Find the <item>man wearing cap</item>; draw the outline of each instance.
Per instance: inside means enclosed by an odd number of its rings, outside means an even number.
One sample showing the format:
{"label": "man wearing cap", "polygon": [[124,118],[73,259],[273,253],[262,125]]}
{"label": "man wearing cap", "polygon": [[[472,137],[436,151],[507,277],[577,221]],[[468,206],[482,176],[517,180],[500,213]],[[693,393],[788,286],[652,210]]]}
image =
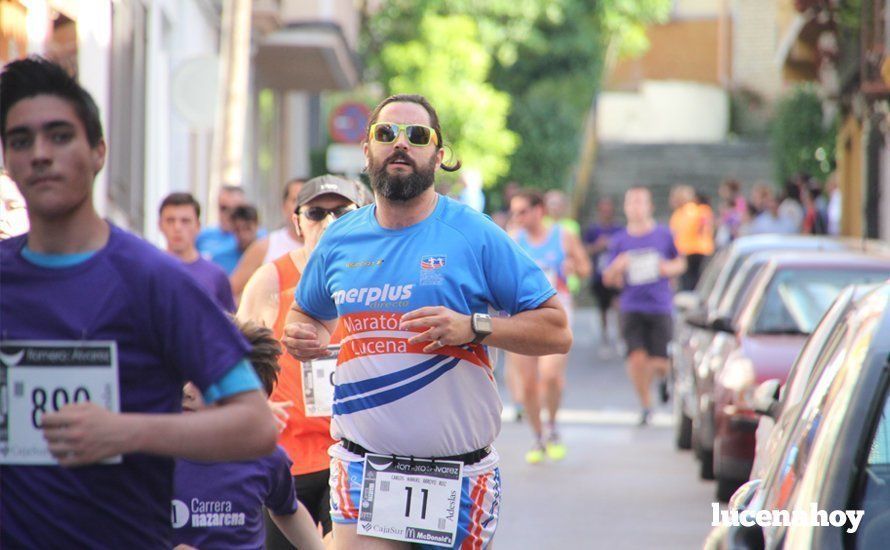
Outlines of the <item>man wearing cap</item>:
{"label": "man wearing cap", "polygon": [[[297,234],[304,242],[304,247],[289,252],[260,267],[247,283],[237,315],[241,322],[250,320],[271,328],[277,340],[283,336],[284,321],[292,303],[295,289],[309,257],[328,225],[338,218],[357,209],[361,202],[354,182],[337,176],[324,175],[305,182],[297,196],[296,207],[291,218]],[[286,352],[279,357],[280,374],[269,401],[279,418],[280,433],[278,441],[292,461],[291,473],[294,477],[298,498],[310,512],[317,524],[321,524],[325,537],[329,538],[332,527],[330,513],[328,448],[335,443],[330,434],[330,413],[319,416],[317,411],[307,407],[303,397],[302,364]],[[270,549],[292,548],[273,522],[267,521],[267,536],[266,547]],[[339,343],[339,331],[335,331],[330,343]]]}
{"label": "man wearing cap", "polygon": [[[331,510],[336,548],[405,548],[404,543],[480,548],[489,547],[497,525],[501,496],[498,456],[491,446],[500,429],[501,405],[486,344],[526,355],[567,354],[572,340],[564,311],[544,273],[490,218],[434,191],[435,170],[456,171],[461,164],[444,165],[444,142],[436,111],[422,95],[397,95],[384,100],[371,115],[364,150],[376,204],[348,215],[327,229],[304,268],[287,321],[284,342],[289,352],[302,362],[330,356],[327,346],[337,329],[344,333],[337,361],[331,433],[340,443],[331,447]],[[508,312],[509,318],[490,318],[489,309]]]}

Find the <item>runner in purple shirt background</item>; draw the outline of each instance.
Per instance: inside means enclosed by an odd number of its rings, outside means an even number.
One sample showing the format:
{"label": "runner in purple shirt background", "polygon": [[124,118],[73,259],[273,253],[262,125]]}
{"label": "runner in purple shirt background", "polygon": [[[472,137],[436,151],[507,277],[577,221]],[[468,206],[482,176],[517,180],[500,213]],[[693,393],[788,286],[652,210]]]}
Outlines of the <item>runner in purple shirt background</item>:
{"label": "runner in purple shirt background", "polygon": [[[280,446],[272,454],[255,460],[216,463],[183,459],[176,460],[171,520],[174,530],[174,543],[205,549],[215,548],[257,550],[265,547],[264,507],[268,508],[272,520],[293,545],[302,550],[323,550],[323,544],[309,511],[297,501],[294,481],[290,473],[291,460]],[[249,321],[238,325],[252,347],[250,362],[262,382],[268,397],[275,385],[279,368],[277,360],[282,350],[271,330]],[[183,391],[182,408],[187,414],[206,408],[200,390],[189,381]]]}
{"label": "runner in purple shirt background", "polygon": [[217,265],[201,257],[195,244],[200,227],[200,204],[190,193],[176,192],[170,194],[162,200],[159,210],[159,229],[166,239],[166,251],[181,260],[185,268],[226,312],[234,313],[235,307],[231,286],[225,271]]}
{"label": "runner in purple shirt background", "polygon": [[615,208],[612,199],[608,197],[602,197],[597,202],[596,208],[597,216],[596,221],[588,225],[583,234],[583,241],[587,252],[591,259],[593,266],[593,273],[591,279],[591,291],[597,303],[600,315],[600,339],[598,351],[601,358],[607,357],[611,349],[618,350],[618,334],[613,338],[609,331],[609,314],[620,291],[603,285],[602,274],[609,260],[608,248],[614,235],[621,231],[624,227],[615,221]]}
{"label": "runner in purple shirt background", "polygon": [[640,425],[648,424],[652,406],[650,388],[652,381],[658,376],[661,400],[667,403],[667,376],[669,371],[668,344],[672,337],[672,308],[673,292],[670,279],[680,275],[686,270],[686,259],[678,254],[671,231],[665,226],[657,224],[654,219],[651,192],[646,187],[632,187],[626,191],[624,206],[628,227],[614,236],[609,248],[610,261],[603,274],[603,280],[606,285],[622,289],[619,307],[621,315],[621,331],[627,347],[627,370],[642,405]]}

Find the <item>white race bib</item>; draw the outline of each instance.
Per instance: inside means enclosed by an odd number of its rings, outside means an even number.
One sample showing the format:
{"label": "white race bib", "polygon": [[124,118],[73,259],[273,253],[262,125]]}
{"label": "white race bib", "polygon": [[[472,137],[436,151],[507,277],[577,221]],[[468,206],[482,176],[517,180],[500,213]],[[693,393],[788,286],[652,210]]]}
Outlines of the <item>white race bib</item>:
{"label": "white race bib", "polygon": [[462,471],[463,463],[454,461],[436,461],[369,454],[365,456],[359,521],[357,527],[357,534],[401,541],[447,547],[454,547],[460,504]]}
{"label": "white race bib", "polygon": [[[41,429],[43,414],[59,411],[65,404],[91,401],[117,414],[120,410],[119,401],[118,358],[116,341],[0,341],[0,464],[33,465],[54,465],[59,464],[49,451]],[[119,463],[122,457],[116,456],[102,463]]]}
{"label": "white race bib", "polygon": [[634,286],[654,283],[661,278],[659,266],[661,259],[661,255],[655,249],[641,249],[639,250],[632,250],[627,252],[629,258],[627,272],[627,283]]}
{"label": "white race bib", "polygon": [[331,416],[334,392],[337,357],[341,346],[328,346],[328,350],[333,352],[333,357],[302,362],[303,399],[306,417],[318,417]]}

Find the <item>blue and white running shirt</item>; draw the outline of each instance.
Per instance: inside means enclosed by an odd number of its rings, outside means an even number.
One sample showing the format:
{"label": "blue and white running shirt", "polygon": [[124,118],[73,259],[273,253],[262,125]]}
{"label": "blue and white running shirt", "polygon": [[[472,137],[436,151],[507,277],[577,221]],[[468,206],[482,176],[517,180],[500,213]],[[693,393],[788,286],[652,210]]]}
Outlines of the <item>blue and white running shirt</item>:
{"label": "blue and white running shirt", "polygon": [[447,197],[439,196],[436,208],[425,221],[397,230],[382,228],[375,218],[375,205],[367,206],[338,220],[327,229],[306,266],[295,294],[300,309],[318,320],[330,320],[339,317],[345,330],[338,362],[331,431],[334,438],[346,438],[374,452],[419,457],[441,457],[465,453],[491,445],[499,432],[501,405],[485,346],[478,345],[448,346],[429,354],[421,351],[429,342],[409,346],[406,340],[417,333],[398,329],[402,314],[426,306],[443,306],[464,314],[489,312],[489,308],[514,314],[536,308],[556,293],[541,270],[491,219]]}

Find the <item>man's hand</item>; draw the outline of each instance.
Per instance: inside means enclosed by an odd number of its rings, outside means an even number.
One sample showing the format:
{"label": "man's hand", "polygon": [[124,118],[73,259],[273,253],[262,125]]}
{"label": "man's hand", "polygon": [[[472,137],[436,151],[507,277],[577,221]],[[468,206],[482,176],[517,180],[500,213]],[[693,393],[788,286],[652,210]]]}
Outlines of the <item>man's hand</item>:
{"label": "man's hand", "polygon": [[293,401],[276,401],[268,400],[269,407],[272,411],[276,426],[279,433],[283,432],[287,425],[287,420],[289,416],[287,409],[293,406]]}
{"label": "man's hand", "polygon": [[331,356],[331,352],[328,351],[326,347],[321,345],[318,337],[317,328],[311,324],[298,322],[289,324],[284,327],[284,335],[282,342],[289,353],[295,358],[300,361],[307,361]]}
{"label": "man's hand", "polygon": [[427,330],[407,340],[409,344],[425,342],[432,342],[422,350],[427,353],[435,351],[449,345],[463,345],[475,339],[475,334],[472,329],[470,316],[462,314],[441,306],[425,307],[404,314],[401,319],[400,330]]}
{"label": "man's hand", "polygon": [[95,463],[107,458],[129,452],[128,441],[129,434],[125,427],[121,416],[93,403],[86,402],[66,405],[57,413],[48,413],[43,416],[43,432],[51,454],[59,461],[60,465],[68,467],[85,465]]}

